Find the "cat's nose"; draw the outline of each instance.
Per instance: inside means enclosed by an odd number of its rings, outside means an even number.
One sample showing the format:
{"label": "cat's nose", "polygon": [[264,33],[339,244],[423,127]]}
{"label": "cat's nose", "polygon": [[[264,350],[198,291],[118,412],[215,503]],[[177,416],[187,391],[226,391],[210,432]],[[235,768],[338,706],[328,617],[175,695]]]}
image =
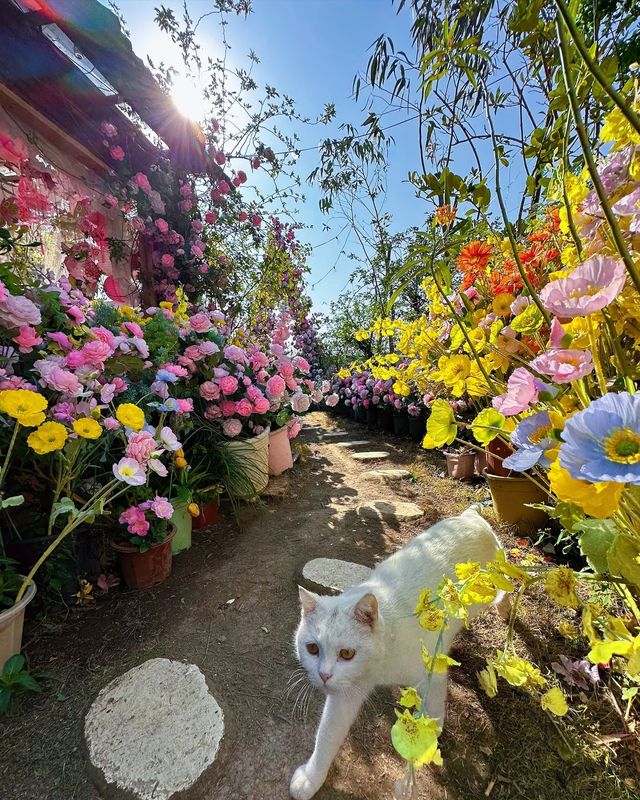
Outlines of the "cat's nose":
{"label": "cat's nose", "polygon": [[324,684],[325,683],[326,684],[328,680],[332,677],[332,673],[322,672],[319,673],[319,674]]}

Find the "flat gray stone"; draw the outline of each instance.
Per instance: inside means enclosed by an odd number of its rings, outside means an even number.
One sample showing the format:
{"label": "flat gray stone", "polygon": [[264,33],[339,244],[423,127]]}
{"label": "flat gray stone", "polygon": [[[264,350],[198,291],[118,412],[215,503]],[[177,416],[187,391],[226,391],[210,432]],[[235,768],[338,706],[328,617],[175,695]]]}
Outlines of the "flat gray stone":
{"label": "flat gray stone", "polygon": [[368,480],[400,480],[409,478],[413,475],[410,471],[402,469],[382,469],[378,470],[369,470],[363,473],[361,477]]}
{"label": "flat gray stone", "polygon": [[366,440],[353,440],[355,441],[339,442],[334,446],[345,448],[348,447],[354,447],[366,445],[370,444],[370,441]]}
{"label": "flat gray stone", "polygon": [[349,432],[345,431],[328,431],[323,434],[323,437],[336,437],[345,436],[349,435]]}
{"label": "flat gray stone", "polygon": [[188,789],[215,760],[224,731],[224,718],[222,710],[208,689],[204,676],[197,666],[161,658],[154,658],[116,678],[101,691],[89,710],[85,720],[85,736],[92,765],[102,773],[106,782],[143,800],[167,800],[176,793]]}
{"label": "flat gray stone", "polygon": [[368,452],[353,453],[352,456],[355,460],[363,461],[367,461],[380,460],[388,458],[390,454],[386,451],[366,451]]}
{"label": "flat gray stone", "polygon": [[371,569],[359,564],[338,559],[324,558],[316,558],[306,563],[302,571],[302,576],[305,583],[312,584],[316,590],[323,589],[335,592],[341,592],[366,580],[371,573]]}
{"label": "flat gray stone", "polygon": [[417,519],[424,515],[423,509],[413,503],[382,500],[378,500],[358,506],[357,513],[359,517],[381,519],[389,521],[401,521]]}

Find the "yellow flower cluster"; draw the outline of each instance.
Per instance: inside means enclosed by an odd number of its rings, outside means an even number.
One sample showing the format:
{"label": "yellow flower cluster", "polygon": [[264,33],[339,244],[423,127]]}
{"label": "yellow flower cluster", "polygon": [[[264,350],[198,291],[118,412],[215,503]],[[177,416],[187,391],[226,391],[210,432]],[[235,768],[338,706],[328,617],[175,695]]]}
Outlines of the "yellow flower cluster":
{"label": "yellow flower cluster", "polygon": [[37,392],[23,389],[13,389],[0,392],[0,411],[15,419],[18,424],[27,427],[35,427],[44,422],[45,416],[44,412],[47,407],[47,400]]}

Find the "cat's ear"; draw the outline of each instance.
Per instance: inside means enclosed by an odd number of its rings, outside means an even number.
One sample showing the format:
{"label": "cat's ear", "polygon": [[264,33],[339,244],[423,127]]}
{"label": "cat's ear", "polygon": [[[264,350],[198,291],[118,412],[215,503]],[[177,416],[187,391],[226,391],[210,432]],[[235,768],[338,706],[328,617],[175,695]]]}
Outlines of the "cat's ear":
{"label": "cat's ear", "polygon": [[378,618],[378,605],[376,597],[373,594],[367,593],[359,600],[354,609],[354,616],[357,621],[362,624],[372,628]]}
{"label": "cat's ear", "polygon": [[301,606],[302,614],[304,616],[311,614],[316,610],[318,601],[318,596],[299,586],[299,598]]}

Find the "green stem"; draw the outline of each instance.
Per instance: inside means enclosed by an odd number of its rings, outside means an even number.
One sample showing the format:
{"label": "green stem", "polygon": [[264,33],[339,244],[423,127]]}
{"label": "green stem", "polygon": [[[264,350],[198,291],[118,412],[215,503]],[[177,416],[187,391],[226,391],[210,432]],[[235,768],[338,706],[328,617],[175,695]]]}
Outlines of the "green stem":
{"label": "green stem", "polygon": [[593,363],[595,368],[596,375],[601,395],[607,394],[607,390],[606,379],[602,370],[595,333],[592,319],[589,314],[587,318],[589,342],[591,347]]}
{"label": "green stem", "polygon": [[551,323],[550,318],[531,282],[528,277],[520,259],[517,245],[502,194],[500,180],[500,162],[495,131],[489,107],[489,94],[485,84],[483,90],[486,116],[489,126],[494,157],[495,171],[495,189],[501,214],[514,259],[522,280],[535,304],[538,308],[546,324],[550,327]]}
{"label": "green stem", "polygon": [[590,145],[589,139],[581,115],[571,73],[565,28],[557,18],[556,23],[560,49],[560,59],[566,90],[570,103],[570,107],[589,173],[613,237],[616,247],[635,286],[636,290],[640,293],[640,273],[636,267],[627,247],[616,216],[611,209],[606,192],[600,178]]}
{"label": "green stem", "polygon": [[16,421],[10,442],[3,464],[2,468],[0,472],[0,491],[3,485],[6,473],[9,465],[11,454],[17,438],[18,431],[21,425]]}
{"label": "green stem", "polygon": [[640,135],[640,116],[637,115],[632,106],[622,94],[615,89],[607,79],[599,64],[592,58],[588,47],[574,21],[570,11],[562,0],[555,0],[555,4],[567,27],[584,63],[591,74],[613,101],[636,131]]}
{"label": "green stem", "polygon": [[603,307],[602,312],[612,343],[618,362],[619,369],[623,377],[626,390],[632,394],[635,393],[635,385],[631,376],[628,363],[617,334],[615,330],[615,326],[607,309]]}
{"label": "green stem", "polygon": [[563,151],[563,160],[562,188],[563,200],[567,215],[568,226],[579,257],[582,261],[583,253],[582,243],[576,228],[566,186],[566,175],[569,171],[567,155],[569,119],[568,118],[564,136]]}

